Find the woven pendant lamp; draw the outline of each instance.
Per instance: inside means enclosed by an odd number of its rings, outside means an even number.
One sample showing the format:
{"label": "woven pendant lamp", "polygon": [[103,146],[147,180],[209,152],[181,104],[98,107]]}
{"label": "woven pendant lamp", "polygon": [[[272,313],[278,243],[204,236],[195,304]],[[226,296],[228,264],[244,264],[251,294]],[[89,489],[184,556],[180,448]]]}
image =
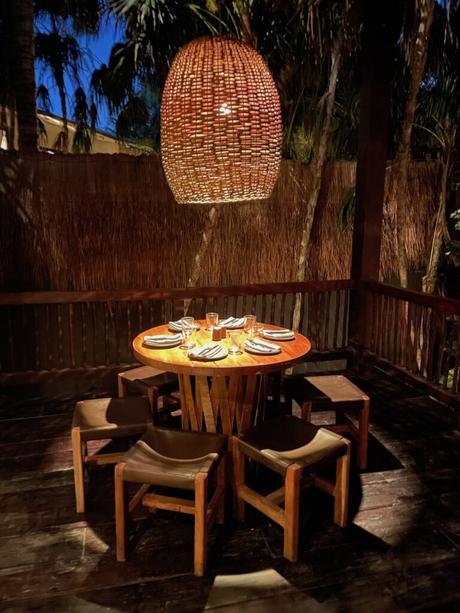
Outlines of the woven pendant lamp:
{"label": "woven pendant lamp", "polygon": [[242,201],[269,197],[275,184],[281,159],[282,125],[279,98],[273,79],[263,58],[250,46],[240,41],[224,37],[204,37],[193,40],[177,54],[168,75],[163,94],[161,110],[161,156],[168,183],[178,203],[213,203]]}

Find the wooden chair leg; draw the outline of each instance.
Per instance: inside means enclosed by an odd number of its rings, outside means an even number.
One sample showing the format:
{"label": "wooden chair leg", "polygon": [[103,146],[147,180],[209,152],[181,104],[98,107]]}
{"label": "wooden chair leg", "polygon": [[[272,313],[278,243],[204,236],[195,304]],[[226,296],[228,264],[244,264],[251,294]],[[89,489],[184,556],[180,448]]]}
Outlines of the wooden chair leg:
{"label": "wooden chair leg", "polygon": [[232,437],[232,450],[233,472],[233,506],[235,519],[242,522],[245,517],[245,504],[239,495],[239,487],[245,484],[245,458],[239,447],[239,441],[237,437]]}
{"label": "wooden chair leg", "polygon": [[206,567],[207,547],[207,488],[208,482],[206,473],[198,473],[195,479],[195,518],[194,541],[194,574],[197,576],[203,576]]}
{"label": "wooden chair leg", "polygon": [[347,525],[348,513],[349,483],[350,460],[351,454],[350,452],[351,446],[350,442],[345,439],[347,446],[347,453],[336,461],[336,481],[334,491],[335,500],[334,513],[334,522],[343,528]]}
{"label": "wooden chair leg", "polygon": [[72,451],[73,457],[74,479],[75,490],[76,510],[77,513],[83,513],[85,509],[84,474],[83,457],[83,445],[81,440],[80,429],[79,427],[73,427],[71,433]]}
{"label": "wooden chair leg", "polygon": [[301,415],[302,419],[306,421],[311,422],[312,405],[312,401],[304,401],[301,406]]}
{"label": "wooden chair leg", "polygon": [[126,387],[122,377],[125,373],[118,373],[117,377],[118,397],[123,398],[121,397],[126,397]]}
{"label": "wooden chair leg", "polygon": [[291,396],[288,391],[285,389],[283,390],[285,409],[285,413],[290,415],[291,413],[292,415],[292,408],[293,400]]}
{"label": "wooden chair leg", "polygon": [[225,500],[226,478],[226,459],[225,454],[220,461],[217,471],[217,488],[222,489],[222,493],[220,499],[218,503],[216,517],[216,523],[223,525],[225,522]]}
{"label": "wooden chair leg", "polygon": [[284,529],[284,557],[293,562],[297,561],[298,551],[299,517],[300,480],[302,472],[302,467],[297,464],[293,464],[286,470],[285,481],[285,503],[284,518],[285,522]]}
{"label": "wooden chair leg", "polygon": [[360,469],[366,469],[367,465],[368,445],[368,431],[369,427],[370,405],[370,400],[367,396],[363,398],[364,405],[359,414],[359,423],[358,446],[358,465]]}
{"label": "wooden chair leg", "polygon": [[152,414],[155,418],[156,417],[158,413],[158,399],[159,397],[157,388],[150,387],[148,388],[147,389],[147,394],[149,401],[151,409]]}
{"label": "wooden chair leg", "polygon": [[115,465],[114,475],[115,495],[115,511],[116,533],[116,555],[117,561],[123,562],[126,561],[126,540],[127,504],[124,489],[124,482],[123,475],[125,464],[122,462]]}

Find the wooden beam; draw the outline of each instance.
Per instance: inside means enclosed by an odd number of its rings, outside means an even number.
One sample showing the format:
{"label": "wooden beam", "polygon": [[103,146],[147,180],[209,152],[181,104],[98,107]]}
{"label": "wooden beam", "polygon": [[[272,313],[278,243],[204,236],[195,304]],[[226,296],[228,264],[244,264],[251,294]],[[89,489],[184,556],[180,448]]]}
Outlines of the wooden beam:
{"label": "wooden beam", "polygon": [[265,284],[257,284],[241,286],[161,289],[149,290],[119,290],[109,291],[105,290],[80,292],[76,291],[12,292],[0,292],[0,305],[43,304],[69,304],[93,302],[119,302],[132,301],[136,302],[149,301],[176,300],[196,298],[230,296],[249,296],[321,291],[329,291],[352,288],[354,284],[351,280],[327,280]]}
{"label": "wooden beam", "polygon": [[382,283],[378,283],[373,281],[364,281],[362,284],[362,289],[377,293],[381,295],[393,297],[399,300],[404,300],[419,305],[431,308],[447,315],[460,315],[460,301],[456,299],[444,297],[398,287]]}
{"label": "wooden beam", "polygon": [[379,273],[381,236],[385,174],[388,149],[388,132],[394,36],[392,32],[393,15],[396,11],[395,2],[391,1],[378,3],[364,2],[362,46],[362,82],[360,96],[360,115],[356,177],[356,204],[353,235],[352,268],[351,273],[352,279],[378,279]]}
{"label": "wooden beam", "polygon": [[[394,38],[393,22],[397,13],[395,0],[384,2],[363,2],[362,69],[362,82],[360,94],[360,116],[356,178],[356,202],[353,232],[351,274],[352,280],[371,279],[378,280],[379,276],[385,176],[388,148],[388,130]],[[355,293],[352,297],[350,312],[350,336],[359,338],[362,331],[360,327],[366,306],[360,293]]]}

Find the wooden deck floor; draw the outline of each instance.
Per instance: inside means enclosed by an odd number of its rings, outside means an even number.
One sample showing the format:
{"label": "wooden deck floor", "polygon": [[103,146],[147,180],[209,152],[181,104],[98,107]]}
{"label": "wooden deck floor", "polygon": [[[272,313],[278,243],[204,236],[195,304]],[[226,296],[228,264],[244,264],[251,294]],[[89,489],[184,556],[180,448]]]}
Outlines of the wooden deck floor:
{"label": "wooden deck floor", "polygon": [[[376,371],[357,380],[373,399],[369,469],[365,472],[352,471],[351,525],[342,531],[332,523],[330,502],[321,494],[309,492],[303,500],[300,561],[292,565],[281,557],[282,531],[256,512],[249,512],[247,522],[241,526],[231,523],[211,534],[207,576],[200,580],[192,575],[193,530],[191,517],[160,512],[139,523],[136,532],[137,546],[127,564],[115,563],[111,467],[102,467],[92,472],[88,497],[90,509],[84,517],[75,514],[69,431],[74,400],[67,398],[45,402],[37,398],[19,401],[2,395],[0,409],[0,514],[0,611],[203,611],[230,611],[397,611],[401,610],[460,611],[460,438],[444,418],[442,406]],[[251,589],[231,588],[216,595],[215,576],[242,574],[274,569],[286,582]]]}

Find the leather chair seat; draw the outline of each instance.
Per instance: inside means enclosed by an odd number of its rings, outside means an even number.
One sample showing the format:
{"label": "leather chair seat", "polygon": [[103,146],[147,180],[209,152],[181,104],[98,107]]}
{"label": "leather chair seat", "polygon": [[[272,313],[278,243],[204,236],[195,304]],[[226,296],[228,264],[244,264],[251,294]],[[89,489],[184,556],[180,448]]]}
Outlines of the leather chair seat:
{"label": "leather chair seat", "polygon": [[[349,380],[345,375],[325,375],[296,378],[286,378],[284,384],[284,390],[286,405],[292,409],[293,399],[300,406],[302,417],[305,421],[310,422],[312,410],[329,410],[335,412],[335,422],[323,426],[337,433],[349,432],[356,440],[358,448],[357,461],[360,468],[364,470],[367,466],[368,436],[370,412],[370,399],[363,391]],[[358,417],[358,427],[346,416],[350,410]]]}
{"label": "leather chair seat", "polygon": [[130,436],[142,433],[146,428],[146,424],[151,422],[151,413],[147,398],[139,396],[134,396],[123,398],[106,398],[85,400],[77,402],[74,413],[72,427],[80,428],[81,441],[85,441],[109,438]]}
{"label": "leather chair seat", "polygon": [[285,415],[269,420],[244,433],[239,440],[240,447],[245,454],[261,462],[277,472],[284,474],[289,466],[295,463],[305,468],[319,467],[331,462],[347,453],[347,445],[341,436],[324,428],[320,428],[294,416]]}
{"label": "leather chair seat", "polygon": [[146,432],[142,437],[125,455],[124,479],[131,482],[146,483],[170,487],[193,490],[195,486],[195,479],[198,473],[210,473],[226,451],[227,441],[225,436],[215,434],[174,430],[157,427]]}
{"label": "leather chair seat", "polygon": [[161,371],[148,366],[137,367],[121,374],[122,381],[127,390],[132,393],[139,393],[143,395],[147,394],[147,390],[151,388],[156,388],[159,396],[167,395],[178,390],[178,379],[177,374],[171,372]]}

